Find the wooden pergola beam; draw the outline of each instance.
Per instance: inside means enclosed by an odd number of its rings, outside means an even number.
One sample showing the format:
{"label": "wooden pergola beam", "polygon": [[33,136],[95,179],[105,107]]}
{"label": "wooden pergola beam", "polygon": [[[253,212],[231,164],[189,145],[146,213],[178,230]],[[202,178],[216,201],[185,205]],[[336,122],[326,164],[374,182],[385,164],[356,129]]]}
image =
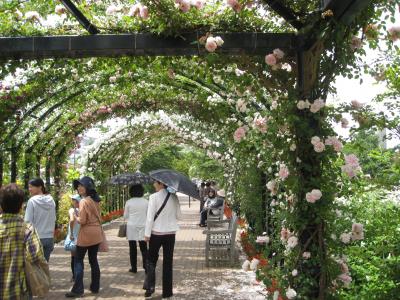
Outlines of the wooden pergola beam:
{"label": "wooden pergola beam", "polygon": [[323,0],[323,9],[324,11],[328,10],[332,10],[334,18],[339,21],[343,23],[348,25],[354,20],[358,13],[364,9],[372,0]]}
{"label": "wooden pergola beam", "polygon": [[299,30],[304,27],[304,24],[298,20],[298,17],[295,12],[291,9],[282,4],[283,3],[279,0],[264,0],[265,3],[276,13],[284,19],[295,28]]}
{"label": "wooden pergola beam", "polygon": [[[19,59],[57,58],[111,57],[124,56],[184,56],[203,55],[208,53],[204,46],[199,43],[200,34],[196,32],[179,35],[179,37],[164,37],[147,33],[75,36],[48,36],[26,37],[0,37],[0,59],[6,60]],[[223,47],[218,48],[217,53],[232,55],[264,55],[274,49],[279,48],[287,52],[293,52],[303,45],[303,37],[290,33],[225,33],[220,35],[224,41]]]}

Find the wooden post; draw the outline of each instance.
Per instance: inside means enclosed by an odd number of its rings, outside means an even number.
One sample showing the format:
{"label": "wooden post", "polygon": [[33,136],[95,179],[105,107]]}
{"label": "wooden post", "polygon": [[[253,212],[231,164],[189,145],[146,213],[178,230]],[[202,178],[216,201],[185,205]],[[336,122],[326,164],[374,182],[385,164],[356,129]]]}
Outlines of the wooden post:
{"label": "wooden post", "polygon": [[36,155],[35,169],[36,173],[35,176],[39,178],[41,177],[41,170],[40,172],[41,167],[40,162],[41,164],[41,157],[40,155]]}
{"label": "wooden post", "polygon": [[48,156],[46,159],[45,170],[45,183],[47,192],[50,193],[51,189],[51,160]]}
{"label": "wooden post", "polygon": [[11,167],[10,165],[11,171],[11,181],[12,183],[16,183],[17,179],[17,171],[18,173],[17,167],[18,153],[18,149],[15,144],[15,140],[12,141],[11,154]]}
{"label": "wooden post", "polygon": [[0,149],[0,188],[3,184],[3,171],[4,167],[3,162],[4,164],[3,159],[3,151],[4,150]]}
{"label": "wooden post", "polygon": [[31,154],[27,152],[26,151],[24,157],[25,161],[25,165],[24,180],[24,188],[27,192],[28,188],[28,183],[30,179],[31,174],[32,160]]}

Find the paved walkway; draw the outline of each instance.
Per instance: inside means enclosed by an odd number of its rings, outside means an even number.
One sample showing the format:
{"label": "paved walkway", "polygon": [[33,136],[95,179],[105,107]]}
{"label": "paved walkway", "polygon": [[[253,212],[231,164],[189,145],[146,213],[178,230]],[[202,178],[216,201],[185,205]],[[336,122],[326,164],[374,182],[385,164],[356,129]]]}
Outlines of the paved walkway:
{"label": "paved walkway", "polygon": [[[183,218],[180,222],[180,230],[177,234],[174,255],[174,299],[212,299],[216,300],[231,299],[254,299],[254,297],[248,297],[238,294],[243,288],[243,282],[248,279],[243,278],[243,273],[239,268],[217,267],[205,268],[204,245],[205,237],[202,233],[203,228],[198,227],[199,217],[199,201],[192,202],[189,208],[187,198],[182,198],[181,203]],[[117,238],[118,221],[106,228],[107,237],[110,244],[110,253],[99,253],[99,262],[101,270],[101,289],[99,295],[92,295],[88,289],[90,282],[90,267],[85,257],[85,276],[84,280],[85,288],[84,299],[144,299],[144,291],[142,287],[144,279],[144,271],[138,267],[138,274],[128,273],[129,266],[128,244],[125,238]],[[61,246],[57,246],[52,254],[50,262],[52,281],[52,289],[46,299],[65,299],[64,295],[72,286],[70,281],[71,277],[69,253],[65,252]],[[160,256],[157,267],[156,291],[152,299],[161,299],[161,285],[162,251],[160,251]],[[141,256],[138,248],[138,266],[141,266]]]}

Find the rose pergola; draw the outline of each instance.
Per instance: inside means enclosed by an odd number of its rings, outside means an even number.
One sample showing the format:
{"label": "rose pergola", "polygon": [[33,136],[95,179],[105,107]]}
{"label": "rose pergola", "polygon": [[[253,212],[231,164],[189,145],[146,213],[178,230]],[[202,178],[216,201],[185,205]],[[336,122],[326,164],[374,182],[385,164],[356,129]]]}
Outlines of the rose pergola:
{"label": "rose pergola", "polygon": [[[184,143],[205,149],[208,155],[221,161],[225,169],[229,196],[249,223],[260,224],[270,237],[262,255],[269,261],[259,266],[257,273],[267,286],[270,299],[320,299],[335,298],[337,290],[351,281],[350,272],[341,255],[343,244],[362,239],[362,225],[356,223],[345,228],[335,226],[337,198],[341,196],[343,181],[350,180],[360,172],[357,157],[341,153],[342,144],[331,127],[334,122],[346,123],[340,112],[325,104],[327,94],[333,91],[332,83],[336,75],[358,75],[357,62],[363,53],[361,44],[380,32],[370,24],[379,23],[382,13],[393,14],[399,1],[347,0],[304,1],[274,0],[255,1],[235,0],[220,1],[184,0],[103,1],[88,0],[75,3],[71,1],[6,1],[0,5],[0,57],[2,61],[0,77],[0,182],[23,180],[26,184],[31,175],[45,175],[48,186],[54,178],[54,193],[58,199],[65,176],[63,166],[69,155],[79,144],[79,136],[87,129],[109,119],[118,117],[127,119],[128,125],[99,142],[90,154],[86,166],[102,177],[112,168],[122,171],[130,164],[137,164],[145,152],[152,151],[165,144]],[[355,102],[345,109],[365,122],[367,110]],[[250,179],[250,188],[259,186],[254,196],[246,197],[242,184]],[[254,210],[246,209],[251,201],[258,204]]]}

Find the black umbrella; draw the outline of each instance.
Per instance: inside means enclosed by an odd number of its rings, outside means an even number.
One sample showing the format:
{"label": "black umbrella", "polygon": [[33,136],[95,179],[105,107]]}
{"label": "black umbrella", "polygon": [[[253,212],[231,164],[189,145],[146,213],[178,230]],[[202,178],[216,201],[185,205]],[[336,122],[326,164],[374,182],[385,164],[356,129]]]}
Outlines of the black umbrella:
{"label": "black umbrella", "polygon": [[161,182],[177,191],[197,199],[200,199],[196,184],[195,184],[186,176],[174,170],[164,169],[160,169],[153,171],[149,172],[149,174],[153,179]]}
{"label": "black umbrella", "polygon": [[154,180],[149,176],[141,172],[138,171],[134,173],[125,173],[113,176],[110,180],[111,185],[112,184],[119,185],[126,185],[145,184],[149,184],[153,182]]}

